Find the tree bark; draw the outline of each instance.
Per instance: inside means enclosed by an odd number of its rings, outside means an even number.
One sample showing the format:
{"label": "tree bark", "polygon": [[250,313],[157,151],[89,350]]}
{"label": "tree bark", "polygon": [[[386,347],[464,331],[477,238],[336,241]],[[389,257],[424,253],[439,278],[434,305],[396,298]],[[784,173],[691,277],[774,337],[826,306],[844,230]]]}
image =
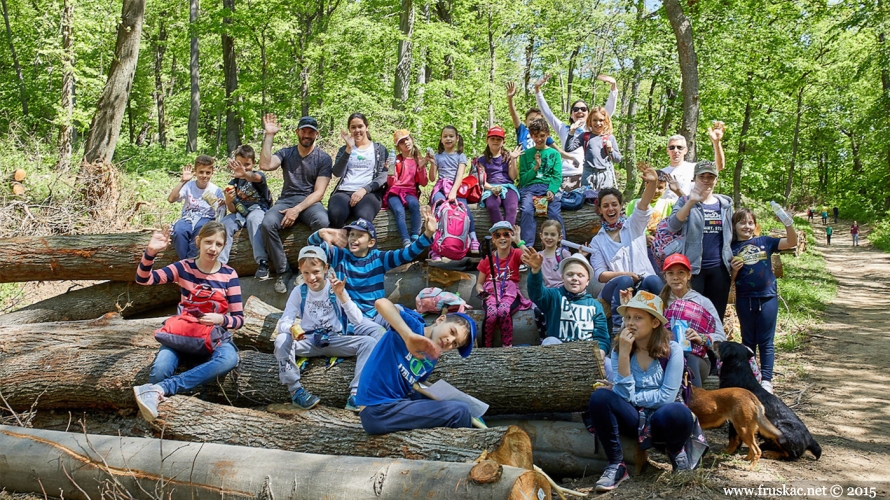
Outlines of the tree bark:
{"label": "tree bark", "polygon": [[58,148],[58,159],[56,167],[57,171],[67,171],[70,167],[73,145],[73,120],[74,98],[74,58],[72,34],[73,30],[73,7],[72,0],[63,0],[63,8],[61,14],[61,28],[62,40],[61,44],[62,74],[61,103],[61,121],[59,125]]}
{"label": "tree bark", "polygon": [[529,34],[529,41],[525,50],[525,65],[523,75],[523,89],[527,100],[529,97],[529,90],[531,79],[531,71],[534,49],[535,38],[533,34]]}
{"label": "tree bark", "polygon": [[[564,106],[563,113],[567,113],[570,111],[566,108],[572,104],[572,96],[574,76],[575,62],[581,48],[580,44],[570,53],[568,64],[568,72],[566,84],[566,98],[564,102]],[[593,104],[589,105],[593,107]]]}
{"label": "tree bark", "polygon": [[318,455],[260,448],[203,443],[180,443],[157,439],[94,435],[0,426],[0,457],[9,459],[0,460],[1,487],[11,491],[40,493],[46,491],[71,499],[87,499],[85,490],[110,493],[102,496],[164,498],[170,500],[260,499],[305,500],[334,497],[361,500],[397,500],[422,497],[429,500],[476,500],[550,498],[550,486],[545,477],[533,471],[507,466],[495,468],[501,473],[480,484],[467,478],[492,463],[448,463],[428,461]]}
{"label": "tree bark", "polygon": [[197,152],[198,123],[200,116],[200,98],[199,75],[199,47],[198,38],[196,33],[199,8],[199,0],[189,0],[190,10],[190,30],[192,34],[190,41],[190,106],[187,130],[187,139],[186,152]]}
{"label": "tree bark", "polygon": [[415,13],[413,4],[413,0],[401,0],[401,4],[399,22],[399,26],[402,36],[398,41],[397,52],[397,61],[394,81],[393,100],[393,105],[396,109],[405,110],[406,105],[409,98],[409,91],[411,76],[411,68],[413,63],[412,54],[412,42],[415,18]]}
{"label": "tree bark", "polygon": [[639,56],[633,59],[634,68],[632,80],[630,96],[628,104],[626,118],[627,116],[625,154],[623,159],[627,182],[624,192],[624,198],[628,200],[635,198],[637,176],[635,172],[636,162],[636,153],[635,130],[637,110],[637,103],[642,75],[641,63]]}
{"label": "tree bark", "polygon": [[[41,237],[24,237],[0,239],[0,282],[16,282],[42,280],[94,280],[131,281],[150,236],[147,232]],[[599,218],[588,205],[580,210],[562,212],[568,240],[579,243],[589,241],[598,227]],[[229,263],[241,276],[253,275],[256,267],[249,240],[240,230],[235,235]],[[374,221],[377,231],[377,247],[383,250],[401,248],[401,241],[390,211],[381,211]],[[285,250],[295,266],[297,254],[311,233],[307,226],[299,224],[280,232]],[[476,222],[477,232],[486,234],[491,224],[487,211],[478,207],[471,209]],[[178,259],[173,248],[169,248],[155,259],[155,268],[159,268]],[[537,219],[538,224],[545,219]]]}
{"label": "tree bark", "polygon": [[[235,108],[235,94],[238,88],[238,73],[236,61],[234,37],[229,32],[232,22],[230,17],[226,16],[223,20],[222,48],[225,83],[226,131],[227,154],[231,154],[241,143],[242,121]],[[222,0],[223,8],[234,15],[235,7],[235,0]]]}
{"label": "tree bark", "polygon": [[155,51],[154,69],[155,73],[155,98],[158,117],[158,143],[162,148],[166,148],[167,142],[166,136],[165,93],[162,75],[163,75],[163,62],[166,49],[167,35],[165,20],[167,13],[163,10],[158,17],[158,34],[152,38]]}
{"label": "tree bark", "polygon": [[[744,161],[746,153],[746,139],[751,122],[753,91],[749,90],[748,98],[746,102],[745,111],[742,127],[739,136],[739,143],[737,159],[733,175],[733,200],[734,206],[741,207],[741,181]],[[748,72],[748,80],[749,86],[753,78],[753,72]]]}
{"label": "tree bark", "polygon": [[665,0],[663,4],[676,38],[678,55],[682,79],[681,86],[683,97],[682,103],[683,113],[680,133],[686,138],[688,150],[686,157],[686,161],[695,161],[697,155],[695,143],[700,103],[699,98],[699,82],[697,60],[692,23],[685,15],[679,0]]}
{"label": "tree bark", "polygon": [[495,86],[496,60],[496,41],[493,23],[493,6],[489,4],[487,15],[487,32],[489,59],[488,105],[488,116],[486,128],[490,128],[494,126],[496,118],[495,116],[494,99],[493,93]]}
{"label": "tree bark", "polygon": [[20,100],[22,108],[23,116],[29,115],[28,97],[26,88],[21,67],[15,50],[11,28],[9,20],[8,9],[6,0],[2,0],[2,12],[12,60],[16,75],[16,81],[19,88]]}
{"label": "tree bark", "polygon": [[799,136],[802,111],[802,101],[805,85],[802,84],[798,91],[796,111],[796,120],[792,145],[792,154],[789,167],[787,180],[784,195],[784,206],[788,206],[793,185],[794,176],[799,142]]}
{"label": "tree bark", "polygon": [[99,99],[96,110],[84,148],[84,163],[110,163],[113,157],[137,64],[144,16],[145,0],[123,0],[121,22],[118,29],[115,54],[103,92]]}

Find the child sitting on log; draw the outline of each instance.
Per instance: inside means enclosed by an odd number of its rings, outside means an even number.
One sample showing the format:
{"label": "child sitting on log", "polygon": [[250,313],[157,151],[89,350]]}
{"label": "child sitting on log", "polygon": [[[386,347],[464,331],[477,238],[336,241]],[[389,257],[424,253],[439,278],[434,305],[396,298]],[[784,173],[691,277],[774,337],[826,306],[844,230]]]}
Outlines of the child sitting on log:
{"label": "child sitting on log", "polygon": [[456,348],[464,359],[470,355],[476,338],[476,324],[470,317],[459,312],[440,316],[432,326],[425,326],[423,319],[417,312],[397,308],[389,299],[381,298],[374,303],[376,310],[391,327],[379,340],[361,374],[356,401],[359,406],[361,423],[366,433],[374,435],[407,430],[439,427],[472,428],[472,416],[467,403],[456,401],[437,401],[425,398],[415,392],[412,385],[426,380],[434,368],[441,353]]}
{"label": "child sitting on log", "polygon": [[[292,291],[278,325],[274,354],[278,362],[280,380],[290,391],[292,404],[301,410],[309,410],[321,400],[303,388],[300,382],[300,371],[295,361],[296,357],[336,356],[349,357],[356,356],[355,375],[350,384],[351,394],[347,401],[346,410],[357,411],[355,396],[361,371],[377,342],[368,332],[374,332],[380,327],[371,320],[364,317],[358,307],[349,297],[345,290],[345,282],[330,276],[326,253],[320,247],[307,246],[300,250],[298,264],[304,283]],[[299,318],[301,324],[295,324]]]}
{"label": "child sitting on log", "polygon": [[214,171],[214,159],[207,155],[199,155],[195,160],[194,165],[184,165],[182,171],[181,180],[171,191],[168,196],[168,202],[174,203],[182,201],[183,205],[180,219],[175,222],[172,228],[173,245],[179,258],[184,259],[194,258],[198,256],[198,248],[195,242],[195,238],[204,224],[224,215],[224,195],[222,190],[211,181]]}

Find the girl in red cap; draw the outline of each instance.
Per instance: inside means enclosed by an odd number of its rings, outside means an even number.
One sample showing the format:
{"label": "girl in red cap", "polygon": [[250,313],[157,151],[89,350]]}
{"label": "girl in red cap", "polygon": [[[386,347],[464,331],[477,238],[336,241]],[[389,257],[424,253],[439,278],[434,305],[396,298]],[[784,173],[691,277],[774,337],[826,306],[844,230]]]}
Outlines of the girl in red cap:
{"label": "girl in red cap", "polygon": [[[515,180],[518,176],[518,168],[515,160],[523,152],[519,146],[511,154],[504,148],[505,132],[501,127],[495,126],[488,130],[486,148],[482,155],[475,160],[480,176],[484,180],[483,184],[484,190],[480,204],[487,209],[492,224],[502,221],[508,222],[511,227],[515,225],[519,201],[519,192],[515,185]],[[503,206],[503,215],[500,213]]]}

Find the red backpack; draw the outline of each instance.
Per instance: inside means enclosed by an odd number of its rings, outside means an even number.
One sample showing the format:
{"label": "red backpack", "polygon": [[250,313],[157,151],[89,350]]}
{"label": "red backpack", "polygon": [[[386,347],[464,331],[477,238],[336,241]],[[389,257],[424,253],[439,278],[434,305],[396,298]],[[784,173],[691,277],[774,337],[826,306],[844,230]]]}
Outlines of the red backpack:
{"label": "red backpack", "polygon": [[438,228],[433,237],[431,249],[443,257],[453,260],[463,259],[469,251],[469,231],[470,223],[469,214],[460,203],[443,201],[436,207],[436,214],[438,222]]}
{"label": "red backpack", "polygon": [[182,353],[195,355],[208,356],[220,345],[229,339],[231,335],[226,329],[218,325],[206,325],[199,322],[199,318],[209,313],[225,314],[228,309],[228,301],[224,294],[206,284],[202,284],[195,290],[181,304],[182,312],[168,319],[155,333],[155,339],[161,344]]}

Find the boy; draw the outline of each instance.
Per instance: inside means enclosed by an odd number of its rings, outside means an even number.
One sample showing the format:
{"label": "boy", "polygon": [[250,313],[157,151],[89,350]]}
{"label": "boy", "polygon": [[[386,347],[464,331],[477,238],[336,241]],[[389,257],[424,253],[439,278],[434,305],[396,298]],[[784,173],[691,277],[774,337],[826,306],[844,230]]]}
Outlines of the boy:
{"label": "boy", "polygon": [[[274,353],[278,362],[280,382],[288,387],[293,405],[302,410],[309,410],[321,400],[301,387],[299,368],[295,362],[295,357],[335,356],[356,357],[355,375],[350,384],[351,394],[347,401],[346,410],[357,411],[355,397],[361,372],[378,341],[370,335],[348,335],[365,322],[376,329],[377,325],[363,316],[361,312],[345,291],[345,283],[333,277],[328,278],[329,268],[325,251],[317,246],[306,246],[299,252],[298,265],[304,283],[292,291],[278,325]],[[297,318],[301,320],[299,327],[292,329]]]}
{"label": "boy", "polygon": [[544,256],[529,247],[524,247],[522,260],[529,268],[528,289],[529,297],[546,316],[547,334],[541,345],[551,345],[575,341],[594,341],[598,343],[608,379],[610,364],[605,362],[605,357],[610,351],[610,339],[607,321],[602,304],[586,291],[594,271],[586,258],[579,254],[575,254],[560,261],[559,271],[563,279],[563,286],[558,288],[545,288],[541,270]]}
{"label": "boy", "polygon": [[184,259],[197,257],[198,251],[195,241],[195,237],[206,222],[216,219],[219,211],[219,216],[223,215],[223,203],[224,195],[221,189],[211,182],[214,171],[214,159],[207,155],[199,155],[195,160],[194,165],[185,165],[182,170],[181,181],[173,188],[168,196],[168,202],[173,203],[183,201],[181,219],[175,222],[172,229],[173,243],[176,252],[180,259]]}
{"label": "boy", "polygon": [[829,224],[825,229],[827,243],[830,247],[831,243],[831,238],[833,231],[833,229]]}
{"label": "boy", "polygon": [[[437,228],[437,221],[432,215],[430,206],[422,206],[421,215],[424,222],[424,233],[408,247],[382,252],[376,249],[376,231],[373,223],[361,218],[341,230],[335,229],[322,229],[311,235],[307,244],[319,246],[327,252],[328,260],[338,278],[346,282],[346,290],[350,297],[362,311],[364,315],[385,326],[374,306],[375,301],[384,297],[384,272],[410,262],[417,257],[431,244],[433,236]],[[376,336],[382,335],[385,331],[381,328]]]}
{"label": "boy", "polygon": [[549,125],[542,119],[532,120],[528,127],[535,144],[534,148],[528,149],[520,157],[519,168],[520,218],[521,238],[529,247],[534,246],[536,234],[535,210],[533,197],[546,197],[548,205],[547,213],[549,219],[557,220],[565,228],[560,212],[561,206],[561,196],[557,196],[562,183],[562,164],[559,153],[554,149],[547,146],[546,142],[550,135]]}
{"label": "boy", "polygon": [[240,145],[234,152],[234,159],[228,161],[228,167],[232,172],[233,178],[224,189],[225,205],[229,213],[222,221],[226,228],[227,236],[226,244],[219,258],[220,263],[226,264],[230,254],[234,233],[246,226],[255,259],[258,265],[255,277],[262,280],[269,279],[269,269],[268,258],[259,229],[266,212],[272,205],[272,196],[263,173],[252,171],[255,164],[255,151],[248,145]]}
{"label": "boy", "polygon": [[440,316],[432,326],[425,326],[422,317],[414,311],[400,310],[386,298],[375,301],[375,307],[391,327],[378,342],[361,375],[356,401],[361,409],[359,414],[364,430],[373,435],[406,430],[439,427],[466,428],[472,427],[470,410],[466,403],[455,401],[436,401],[424,398],[414,393],[413,384],[422,382],[428,378],[435,366],[440,353],[457,348],[463,358],[470,356],[476,336],[476,325],[472,319],[460,312]]}
{"label": "boy", "polygon": [[[525,123],[520,123],[513,101],[516,91],[515,83],[511,81],[506,84],[507,92],[508,105],[511,117],[517,136],[517,144],[523,151],[534,147],[534,141],[531,137],[529,132],[528,125],[533,121],[539,119],[543,120],[544,116],[539,108],[529,108],[525,115]],[[580,167],[580,162],[575,158],[558,147],[554,145],[554,141],[551,137],[547,137],[546,145],[558,151],[562,159],[572,161],[577,169]]]}

